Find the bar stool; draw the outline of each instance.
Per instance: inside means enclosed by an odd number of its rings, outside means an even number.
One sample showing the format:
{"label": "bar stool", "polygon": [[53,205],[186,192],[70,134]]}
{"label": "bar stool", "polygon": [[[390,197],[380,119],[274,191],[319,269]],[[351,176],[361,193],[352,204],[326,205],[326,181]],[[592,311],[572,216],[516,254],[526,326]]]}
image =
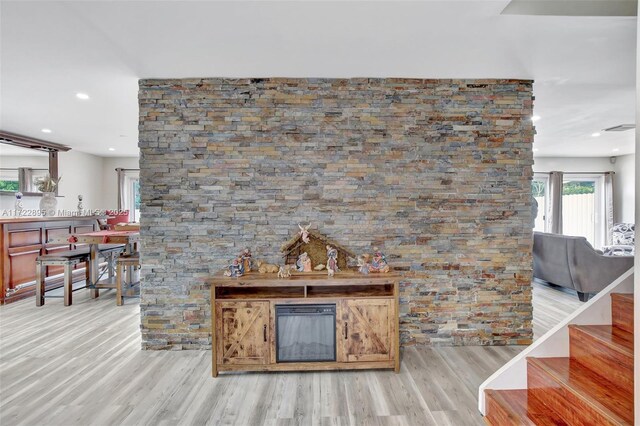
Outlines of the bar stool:
{"label": "bar stool", "polygon": [[36,260],[36,306],[40,306],[44,305],[45,293],[45,279],[47,266],[63,266],[64,270],[64,306],[68,306],[72,305],[73,279],[72,275],[74,266],[80,263],[85,263],[85,277],[87,284],[89,281],[89,249],[82,249],[70,250],[39,256]]}
{"label": "bar stool", "polygon": [[[134,281],[134,269],[139,268],[140,266],[140,255],[138,251],[130,254],[122,254],[116,261],[116,302],[117,306],[122,306],[124,297],[136,297],[136,286],[139,294],[139,281]],[[126,275],[124,271],[128,271]]]}
{"label": "bar stool", "polygon": [[[39,256],[36,260],[36,306],[42,306],[45,302],[45,295],[46,291],[45,287],[46,267],[51,266],[63,266],[64,270],[64,305],[68,306],[72,305],[73,282],[73,272],[74,266],[81,263],[85,263],[85,288],[90,288],[90,249],[84,245],[74,250],[67,250]],[[107,264],[106,269],[110,278],[113,278],[116,257],[125,250],[125,245],[121,244],[102,244],[98,246],[99,257],[105,260]],[[96,288],[104,288],[103,285],[108,288],[115,288],[115,284],[98,284]],[[113,279],[109,280],[113,283]]]}

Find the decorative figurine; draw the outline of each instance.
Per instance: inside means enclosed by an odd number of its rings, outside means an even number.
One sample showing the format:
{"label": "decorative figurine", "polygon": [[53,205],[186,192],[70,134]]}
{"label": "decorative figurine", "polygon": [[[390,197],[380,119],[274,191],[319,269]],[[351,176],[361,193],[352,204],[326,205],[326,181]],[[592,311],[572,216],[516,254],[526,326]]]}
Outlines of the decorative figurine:
{"label": "decorative figurine", "polygon": [[324,264],[320,264],[316,266],[312,269],[315,271],[321,271],[325,269],[325,265]]}
{"label": "decorative figurine", "polygon": [[358,270],[360,273],[365,275],[369,274],[369,254],[365,254],[361,256],[358,256],[357,262]]}
{"label": "decorative figurine", "polygon": [[278,278],[290,278],[291,276],[291,270],[296,267],[293,265],[283,265],[285,266],[280,266],[278,273]]}
{"label": "decorative figurine", "polygon": [[279,266],[274,264],[269,264],[264,262],[260,260],[259,259],[256,263],[258,268],[258,272],[261,274],[268,273],[277,273],[279,270]]}
{"label": "decorative figurine", "polygon": [[21,216],[23,211],[23,203],[22,199],[23,195],[22,192],[16,192],[15,195],[16,200],[15,201],[15,216]]}
{"label": "decorative figurine", "polygon": [[251,252],[249,248],[245,248],[241,255],[240,256],[242,259],[245,271],[250,273],[251,269],[251,266],[252,256]]}
{"label": "decorative figurine", "polygon": [[374,247],[374,251],[373,258],[369,267],[370,272],[374,272],[385,273],[389,272],[390,268],[387,263],[385,255],[376,247]]}
{"label": "decorative figurine", "polygon": [[311,272],[312,270],[311,260],[306,252],[302,252],[304,253],[300,254],[296,263],[297,269],[297,271],[302,272]]}
{"label": "decorative figurine", "polygon": [[335,272],[339,271],[338,263],[337,259],[338,255],[338,250],[330,245],[326,245],[327,253],[327,263],[326,268],[330,277],[334,275]]}
{"label": "decorative figurine", "polygon": [[310,242],[308,229],[311,225],[311,223],[308,223],[310,224],[305,227],[304,227],[299,224],[298,225],[300,229],[300,234],[304,243],[307,244]]}
{"label": "decorative figurine", "polygon": [[83,197],[80,193],[80,195],[78,195],[78,200],[77,209],[79,214],[82,215],[83,209],[84,211],[83,202]]}
{"label": "decorative figurine", "polygon": [[231,265],[228,266],[228,270],[224,272],[224,275],[230,277],[240,277],[245,274],[244,273],[244,265],[241,257],[237,257],[232,261]]}

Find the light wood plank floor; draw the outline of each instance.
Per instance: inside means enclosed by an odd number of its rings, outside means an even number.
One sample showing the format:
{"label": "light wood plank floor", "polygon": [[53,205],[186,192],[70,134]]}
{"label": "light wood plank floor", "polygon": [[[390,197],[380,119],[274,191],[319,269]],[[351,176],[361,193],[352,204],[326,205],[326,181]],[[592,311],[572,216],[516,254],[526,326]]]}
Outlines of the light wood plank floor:
{"label": "light wood plank floor", "polygon": [[[482,425],[483,421],[476,408],[478,384],[520,351],[523,347],[407,347],[402,352],[402,368],[399,374],[387,371],[347,372],[222,374],[217,380],[210,377],[210,351],[140,351],[139,307],[135,300],[127,299],[124,307],[116,307],[113,292],[104,293],[98,300],[91,300],[84,291],[74,293],[74,306],[63,308],[61,299],[49,299],[44,307],[36,308],[32,299],[0,307],[0,425],[147,425],[202,424],[243,425]],[[581,304],[576,296],[534,283],[534,329],[537,337]]]}
{"label": "light wood plank floor", "polygon": [[551,287],[536,280],[533,281],[533,303],[534,307],[533,322],[534,339],[537,339],[582,305],[584,303],[579,301],[576,291],[571,290],[560,287]]}

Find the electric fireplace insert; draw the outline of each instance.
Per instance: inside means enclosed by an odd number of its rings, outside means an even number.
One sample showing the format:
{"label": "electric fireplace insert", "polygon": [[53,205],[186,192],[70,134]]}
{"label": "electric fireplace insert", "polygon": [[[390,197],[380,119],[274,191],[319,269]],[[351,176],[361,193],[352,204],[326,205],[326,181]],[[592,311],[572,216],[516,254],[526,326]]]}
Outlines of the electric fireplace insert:
{"label": "electric fireplace insert", "polygon": [[309,362],[336,361],[336,304],[292,304],[290,305],[276,305],[276,362],[280,363],[289,362]]}

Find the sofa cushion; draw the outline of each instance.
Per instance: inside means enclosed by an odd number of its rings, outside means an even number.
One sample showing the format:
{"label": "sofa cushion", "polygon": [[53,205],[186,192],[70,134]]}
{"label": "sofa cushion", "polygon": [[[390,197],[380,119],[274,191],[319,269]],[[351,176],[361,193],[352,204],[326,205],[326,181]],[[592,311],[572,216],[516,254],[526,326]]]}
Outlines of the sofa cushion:
{"label": "sofa cushion", "polygon": [[607,256],[634,256],[635,252],[635,247],[632,245],[613,245],[611,246],[607,246],[603,247],[603,254]]}
{"label": "sofa cushion", "polygon": [[612,243],[614,246],[625,245],[634,245],[635,233],[635,224],[631,223],[620,223],[613,226],[612,231]]}

